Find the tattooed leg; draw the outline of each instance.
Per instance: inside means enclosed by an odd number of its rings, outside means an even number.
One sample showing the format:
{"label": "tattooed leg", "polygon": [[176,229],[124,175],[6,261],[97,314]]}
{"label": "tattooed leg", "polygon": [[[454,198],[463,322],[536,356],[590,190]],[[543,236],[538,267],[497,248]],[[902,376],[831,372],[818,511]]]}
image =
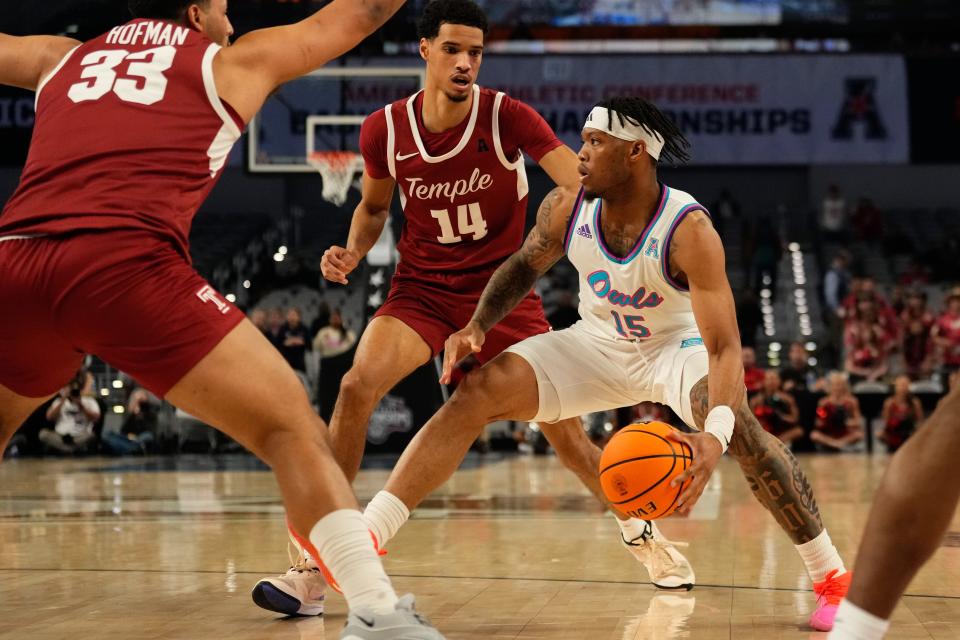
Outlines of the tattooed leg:
{"label": "tattooed leg", "polygon": [[[754,495],[761,504],[770,511],[778,523],[797,545],[811,541],[824,531],[818,507],[808,480],[787,446],[777,438],[763,430],[745,401],[735,412],[736,418],[734,434],[728,451],[738,461]],[[709,409],[707,377],[703,377],[691,390],[691,405],[697,424],[702,428]]]}

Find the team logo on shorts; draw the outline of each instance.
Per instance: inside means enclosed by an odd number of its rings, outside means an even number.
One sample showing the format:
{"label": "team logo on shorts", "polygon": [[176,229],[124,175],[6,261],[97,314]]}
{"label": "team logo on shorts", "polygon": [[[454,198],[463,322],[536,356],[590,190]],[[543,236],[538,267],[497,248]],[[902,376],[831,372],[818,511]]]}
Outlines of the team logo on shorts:
{"label": "team logo on shorts", "polygon": [[204,303],[211,302],[219,309],[222,314],[227,314],[230,308],[227,302],[221,300],[218,293],[209,285],[204,285],[201,289],[196,292],[196,296]]}

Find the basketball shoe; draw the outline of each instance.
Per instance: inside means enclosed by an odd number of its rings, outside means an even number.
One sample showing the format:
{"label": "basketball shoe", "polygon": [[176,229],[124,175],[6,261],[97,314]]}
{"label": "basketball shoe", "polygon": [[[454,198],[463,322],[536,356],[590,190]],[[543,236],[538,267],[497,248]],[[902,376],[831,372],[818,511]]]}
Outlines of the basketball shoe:
{"label": "basketball shoe", "polygon": [[814,583],[813,588],[817,598],[816,607],[811,616],[809,623],[814,630],[821,631],[828,631],[832,630],[838,607],[848,591],[852,578],[852,573],[848,572],[838,576],[836,569],[826,575],[825,581]]}
{"label": "basketball shoe", "polygon": [[416,613],[414,606],[414,595],[408,594],[399,599],[395,611],[389,614],[376,614],[362,610],[349,613],[345,626],[340,636],[340,640],[445,640],[443,636],[423,617]]}
{"label": "basketball shoe", "polygon": [[678,589],[691,590],[695,584],[695,574],[688,560],[678,551],[677,547],[687,547],[687,543],[668,541],[652,521],[646,521],[645,531],[638,537],[628,541],[621,532],[621,542],[631,554],[646,567],[651,581],[657,587],[663,589]]}
{"label": "basketball shoe", "polygon": [[296,560],[291,557],[292,566],[285,574],[275,577],[261,579],[253,588],[252,597],[255,604],[264,609],[287,615],[316,616],[323,614],[326,583],[316,562],[305,554],[299,545],[294,545],[298,552]]}

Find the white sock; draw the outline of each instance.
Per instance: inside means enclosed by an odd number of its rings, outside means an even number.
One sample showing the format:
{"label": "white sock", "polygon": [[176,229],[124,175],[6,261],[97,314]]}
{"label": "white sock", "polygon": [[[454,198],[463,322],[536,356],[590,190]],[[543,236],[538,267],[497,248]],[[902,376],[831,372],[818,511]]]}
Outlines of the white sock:
{"label": "white sock", "polygon": [[809,542],[799,545],[795,545],[797,550],[804,562],[811,580],[815,583],[822,582],[831,571],[837,570],[839,575],[846,573],[843,562],[826,529],[818,536]]}
{"label": "white sock", "polygon": [[364,510],[363,516],[370,530],[374,533],[381,549],[394,537],[401,526],[409,519],[410,513],[405,504],[397,497],[386,491],[379,491]]}
{"label": "white sock", "polygon": [[632,518],[625,520],[621,520],[614,515],[623,535],[624,539],[629,542],[645,535],[652,536],[652,527],[648,530],[649,522],[636,518]]}
{"label": "white sock", "polygon": [[828,635],[828,640],[879,640],[883,638],[888,630],[890,623],[862,609],[844,598],[838,608],[832,632]]}
{"label": "white sock", "polygon": [[379,557],[373,545],[368,528],[360,512],[352,509],[342,509],[330,513],[314,525],[309,538],[341,589],[351,611],[364,610],[380,614],[394,612],[398,598],[383,568]]}

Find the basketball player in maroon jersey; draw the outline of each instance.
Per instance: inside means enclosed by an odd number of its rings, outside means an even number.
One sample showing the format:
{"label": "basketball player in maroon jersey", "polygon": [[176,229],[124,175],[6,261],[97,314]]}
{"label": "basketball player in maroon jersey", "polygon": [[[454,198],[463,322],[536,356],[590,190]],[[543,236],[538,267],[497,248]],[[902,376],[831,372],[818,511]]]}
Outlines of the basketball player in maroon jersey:
{"label": "basketball player in maroon jersey", "polygon": [[[344,378],[331,422],[333,449],[348,478],[353,479],[360,468],[369,418],[382,397],[401,380],[435,356],[442,348],[447,336],[468,321],[492,272],[522,244],[528,191],[523,152],[531,156],[557,184],[579,187],[578,159],[532,108],[501,93],[475,85],[482,58],[487,21],[483,11],[471,0],[436,0],[426,6],[419,25],[420,51],[428,69],[425,89],[372,114],[362,124],[360,142],[365,164],[362,200],[354,214],[346,248],[332,247],[323,255],[322,268],[325,278],[342,284],[381,235],[395,191],[399,191],[406,223],[397,248],[401,256],[387,299],[361,337],[353,367]],[[696,578],[686,558],[646,520],[619,519],[622,543],[646,566],[652,582],[663,588],[692,588]],[[322,612],[323,582],[309,559],[302,555],[285,575],[261,580],[254,589],[255,602],[280,613],[308,615]],[[587,439],[579,419],[539,425],[561,459],[603,501],[597,473],[601,451]],[[524,338],[550,331],[539,297],[531,292],[490,334],[477,358],[482,364]],[[386,492],[376,495],[367,508],[404,518],[405,506]]]}
{"label": "basketball player in maroon jersey", "polygon": [[0,216],[0,451],[24,419],[71,378],[86,353],[95,354],[131,375],[152,392],[235,438],[273,468],[294,532],[342,586],[351,610],[343,637],[439,639],[441,635],[415,614],[411,596],[397,600],[349,485],[331,453],[325,426],[314,412],[297,377],[267,340],[190,267],[187,240],[191,219],[221,174],[229,149],[275,87],[316,68],[358,44],[399,8],[403,0],[337,0],[298,24],[251,32],[227,48],[232,31],[225,0],[130,0],[134,20],[84,44],[64,37],[0,37],[0,83],[37,91],[37,117],[30,150],[19,186]]}
{"label": "basketball player in maroon jersey", "polygon": [[858,552],[853,580],[846,598],[840,605],[830,640],[879,640],[887,635],[890,616],[907,587],[918,571],[942,545],[960,500],[960,401],[960,385],[956,384],[924,424],[892,458],[874,502]]}

